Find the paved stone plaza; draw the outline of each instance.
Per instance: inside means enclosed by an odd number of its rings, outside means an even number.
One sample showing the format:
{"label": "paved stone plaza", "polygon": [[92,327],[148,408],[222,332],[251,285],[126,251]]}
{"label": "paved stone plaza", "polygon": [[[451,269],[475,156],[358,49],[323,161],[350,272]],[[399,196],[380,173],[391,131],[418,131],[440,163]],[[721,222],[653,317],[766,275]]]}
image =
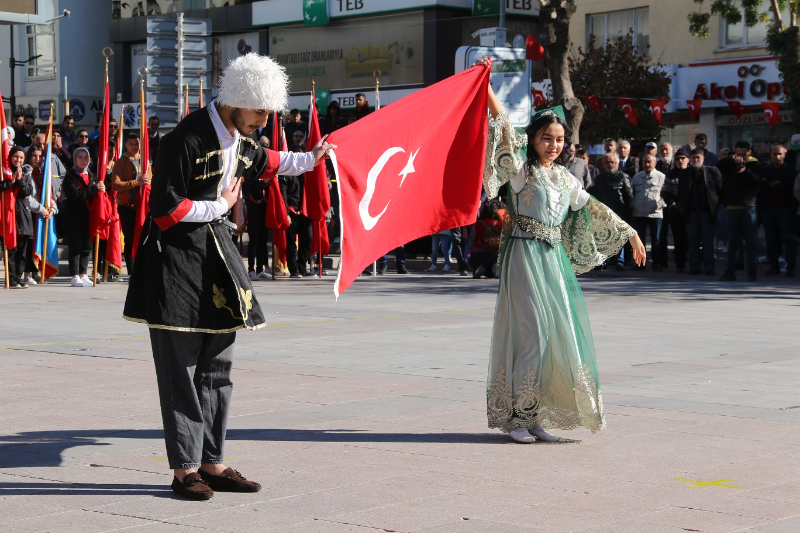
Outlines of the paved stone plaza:
{"label": "paved stone plaza", "polygon": [[321,532],[568,532],[623,533],[676,532],[800,532],[800,283],[783,278],[755,283],[722,284],[709,278],[646,273],[589,276],[582,280],[595,335],[608,428],[596,434],[583,431],[553,433],[583,440],[578,444],[516,444],[485,425],[485,382],[496,282],[439,274],[362,278],[336,303],[332,295],[333,278],[256,282],[256,291],[271,327],[238,334],[233,378],[235,386],[225,462],[265,486],[258,494],[219,493],[209,502],[191,502],[173,498],[162,436],[155,378],[146,327],[120,319],[127,283],[116,283],[75,290],[62,277],[49,286],[0,293],[0,403],[0,530],[4,532]]}

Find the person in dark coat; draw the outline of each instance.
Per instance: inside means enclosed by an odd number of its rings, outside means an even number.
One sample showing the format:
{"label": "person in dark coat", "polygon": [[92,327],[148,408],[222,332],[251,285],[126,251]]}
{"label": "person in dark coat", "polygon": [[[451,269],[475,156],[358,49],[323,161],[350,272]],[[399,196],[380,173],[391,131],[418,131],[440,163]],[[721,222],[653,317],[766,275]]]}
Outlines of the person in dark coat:
{"label": "person in dark coat", "polygon": [[[689,251],[690,274],[700,274],[704,272],[708,275],[715,275],[714,248],[714,223],[719,204],[722,187],[722,176],[716,167],[704,166],[704,153],[701,148],[693,149],[690,155],[690,167],[681,173],[679,179],[679,206],[686,223]],[[702,243],[702,260],[701,257],[701,241]]]}
{"label": "person in dark coat", "polygon": [[640,171],[640,161],[638,157],[633,156],[630,154],[631,148],[629,141],[624,140],[619,143],[618,153],[619,157],[619,170],[625,173],[631,178]]}
{"label": "person in dark coat", "polygon": [[92,198],[100,191],[105,191],[105,183],[97,180],[95,174],[89,170],[90,159],[89,150],[85,148],[78,148],[73,156],[74,166],[66,174],[63,185],[65,196],[65,227],[68,247],[69,267],[69,273],[72,277],[71,286],[76,287],[92,286],[92,282],[87,275],[89,258],[92,250],[92,244],[89,232],[89,222]]}
{"label": "person in dark coat", "polygon": [[660,241],[661,251],[659,257],[663,268],[668,268],[667,254],[668,246],[668,233],[671,228],[674,246],[673,250],[676,268],[679,273],[684,272],[685,268],[687,249],[687,243],[686,224],[679,205],[679,184],[681,173],[689,167],[689,154],[684,148],[680,148],[671,160],[671,164],[665,175],[665,183],[662,189],[662,198],[666,205],[663,212],[664,216],[661,232]]}
{"label": "person in dark coat", "polygon": [[0,182],[0,191],[14,190],[16,234],[17,243],[15,248],[8,250],[8,254],[9,287],[13,289],[24,289],[29,287],[23,278],[34,233],[34,213],[41,214],[45,220],[57,213],[57,209],[54,204],[48,211],[35,198],[35,188],[32,176],[32,166],[24,164],[25,153],[21,147],[12,147],[9,152],[8,159],[11,172],[11,178]]}
{"label": "person in dark coat", "polygon": [[[594,196],[597,200],[606,205],[621,218],[628,220],[633,198],[633,191],[629,176],[625,173],[619,170],[619,158],[616,153],[610,152],[603,155],[602,162],[604,170],[596,178],[592,187],[586,191]],[[624,270],[624,259],[625,249],[623,248],[620,252],[609,258],[606,265],[620,271]]]}
{"label": "person in dark coat", "polygon": [[767,256],[770,263],[770,268],[765,275],[780,275],[779,256],[779,238],[785,246],[786,272],[787,277],[795,277],[797,246],[798,241],[795,214],[797,210],[797,202],[793,195],[796,173],[795,168],[785,162],[787,151],[785,146],[777,144],[772,147],[771,154],[771,163],[762,170],[760,183],[762,207],[761,211],[767,246]]}

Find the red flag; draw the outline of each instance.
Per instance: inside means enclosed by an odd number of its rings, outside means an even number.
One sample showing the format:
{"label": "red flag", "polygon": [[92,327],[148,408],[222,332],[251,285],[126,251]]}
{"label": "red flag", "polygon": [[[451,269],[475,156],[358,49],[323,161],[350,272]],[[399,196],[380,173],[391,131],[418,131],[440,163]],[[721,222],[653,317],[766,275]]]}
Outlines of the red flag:
{"label": "red flag", "polygon": [[661,126],[662,124],[662,119],[664,108],[667,102],[667,99],[651,99],[650,102],[652,111],[655,119],[658,125]]}
{"label": "red flag", "polygon": [[264,223],[267,228],[273,229],[273,244],[278,248],[280,257],[283,264],[286,264],[286,252],[287,244],[285,235],[285,231],[291,224],[287,221],[288,215],[287,210],[281,193],[279,184],[277,179],[272,179],[269,184],[268,189],[267,209]]}
{"label": "red flag", "polygon": [[[319,164],[312,170],[305,173],[304,186],[304,195],[306,199],[306,208],[305,215],[313,221],[318,221],[324,219],[330,210],[331,204],[327,173],[325,164]],[[305,150],[310,152],[321,138],[318,116],[313,93],[312,92],[309,116],[309,133]]]}
{"label": "red flag", "polygon": [[[133,239],[131,250],[131,256],[135,259],[142,230],[146,217],[149,212],[149,200],[151,189],[150,184],[144,184],[139,187],[135,219]],[[140,131],[140,171],[143,176],[149,172],[150,165],[149,156],[149,133],[147,127],[147,119],[143,86],[140,89],[140,108],[141,112]]]}
{"label": "red flag", "polygon": [[690,113],[691,120],[697,120],[699,117],[702,104],[702,100],[685,100]]}
{"label": "red flag", "polygon": [[122,253],[121,230],[121,226],[118,214],[115,191],[110,198],[110,210],[111,218],[109,222],[106,241],[105,261],[109,267],[114,269],[119,275],[122,271]]}
{"label": "red flag", "polygon": [[[111,203],[107,192],[101,190],[92,200],[90,212],[89,231],[92,240],[99,232],[100,238],[104,240],[108,238],[109,225],[112,221],[113,216]],[[98,182],[104,182],[108,164],[109,152],[108,148],[109,142],[110,102],[108,76],[106,71],[104,94],[104,103],[103,112],[99,129],[98,148],[98,157],[96,170]]]}
{"label": "red flag", "polygon": [[775,130],[778,122],[782,122],[779,113],[779,102],[761,102],[762,107],[766,116],[767,120],[772,128]]}
{"label": "red flag", "polygon": [[113,209],[109,196],[106,191],[99,191],[93,198],[91,203],[89,223],[89,233],[92,240],[99,234],[101,240],[107,240],[109,236],[109,230],[114,218]]}
{"label": "red flag", "polygon": [[[5,248],[9,251],[17,247],[16,227],[16,211],[15,207],[16,191],[16,186],[2,192],[2,213],[0,213],[2,217],[2,234],[0,235],[3,239]],[[9,138],[5,113],[2,103],[2,98],[0,95],[0,138],[1,142],[0,147],[0,180],[4,181],[12,178],[12,174],[10,169],[9,152]],[[4,266],[8,270],[9,266]]]}
{"label": "red flag", "polygon": [[729,107],[731,111],[737,118],[741,118],[744,113],[748,113],[752,112],[747,106],[742,105],[740,101],[725,101]]}
{"label": "red flag", "polygon": [[320,247],[322,248],[322,256],[327,256],[330,252],[330,247],[329,236],[328,234],[326,220],[323,219],[317,222],[312,222],[313,238],[311,245],[310,253],[312,255],[318,252]]}
{"label": "red flag", "polygon": [[543,91],[538,89],[534,87],[531,92],[533,100],[533,105],[535,109],[543,108],[546,105],[547,101]]}
{"label": "red flag", "polygon": [[[364,268],[386,252],[410,241],[442,230],[474,223],[479,205],[487,137],[487,97],[489,68],[473,67],[417,92],[332,134],[329,141],[339,146],[332,158],[337,177],[342,217],[342,260],[334,291],[338,297],[361,274]],[[429,118],[420,122],[420,116]]]}
{"label": "red flag", "polygon": [[635,101],[633,98],[617,98],[618,102],[621,107],[624,114],[625,119],[630,123],[637,126],[638,118],[637,111]]}
{"label": "red flag", "polygon": [[586,97],[588,106],[593,110],[598,111],[600,110],[600,106],[599,97],[596,95],[587,95]]}

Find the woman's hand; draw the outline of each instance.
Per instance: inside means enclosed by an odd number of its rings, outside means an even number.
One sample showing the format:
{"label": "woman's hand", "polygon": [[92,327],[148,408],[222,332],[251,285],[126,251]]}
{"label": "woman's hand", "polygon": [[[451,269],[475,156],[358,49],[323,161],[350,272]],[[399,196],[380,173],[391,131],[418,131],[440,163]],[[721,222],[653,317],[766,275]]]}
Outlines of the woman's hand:
{"label": "woman's hand", "polygon": [[99,181],[97,184],[98,191],[106,192],[106,187],[104,182],[103,181]]}
{"label": "woman's hand", "polygon": [[12,181],[15,181],[22,180],[23,177],[22,168],[20,167],[19,166],[12,176]]}
{"label": "woman's hand", "polygon": [[646,261],[646,252],[645,247],[638,234],[637,234],[630,238],[629,242],[632,246],[634,262],[639,266],[644,266]]}
{"label": "woman's hand", "polygon": [[[490,82],[488,86],[488,94],[487,103],[490,112],[493,118],[496,118],[503,110],[502,106],[496,96],[493,90]],[[476,62],[474,66],[479,66],[491,69],[492,62],[491,58],[487,57]]]}

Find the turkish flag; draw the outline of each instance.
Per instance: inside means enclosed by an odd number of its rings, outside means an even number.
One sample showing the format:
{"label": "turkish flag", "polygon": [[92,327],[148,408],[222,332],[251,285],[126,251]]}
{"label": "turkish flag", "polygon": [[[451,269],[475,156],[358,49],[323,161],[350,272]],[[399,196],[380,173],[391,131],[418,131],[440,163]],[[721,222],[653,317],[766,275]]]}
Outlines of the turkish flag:
{"label": "turkish flag", "polygon": [[767,120],[774,131],[775,130],[778,122],[782,122],[782,121],[779,115],[779,102],[761,102],[762,107],[765,113]]}
{"label": "turkish flag", "polygon": [[119,218],[115,192],[110,197],[111,219],[108,228],[108,232],[105,255],[106,264],[115,270],[118,274],[122,274],[122,253],[121,226]]}
{"label": "turkish flag", "polygon": [[[0,235],[4,240],[4,247],[8,250],[12,250],[17,247],[16,218],[16,211],[15,204],[17,191],[16,187],[12,187],[2,192],[2,214],[2,235]],[[4,108],[2,105],[2,99],[0,96],[0,180],[4,181],[12,179],[12,173],[10,168],[9,153],[10,149],[9,142],[9,138]],[[9,267],[5,266],[7,272]]]}
{"label": "turkish flag", "polygon": [[378,257],[412,240],[443,230],[474,223],[480,199],[487,138],[487,94],[490,68],[481,66],[471,68],[406,97],[331,134],[329,141],[339,147],[331,157],[338,180],[341,206],[342,255],[338,278],[333,291],[338,296]]}
{"label": "turkish flag", "polygon": [[665,105],[666,105],[667,101],[666,99],[651,99],[650,101],[651,107],[654,117],[658,125],[661,126],[662,124],[662,117]]}
{"label": "turkish flag", "polygon": [[702,100],[685,100],[690,113],[691,120],[697,120],[699,117],[700,111],[702,104]]}
{"label": "turkish flag", "polygon": [[547,102],[543,91],[539,90],[533,87],[531,92],[533,100],[533,106],[537,109],[545,106]]}
{"label": "turkish flag", "polygon": [[730,109],[733,114],[739,119],[744,113],[748,113],[753,112],[749,108],[741,104],[740,101],[726,101],[726,102]]}
{"label": "turkish flag", "polygon": [[285,235],[285,230],[289,228],[288,215],[285,203],[280,190],[278,179],[275,178],[270,181],[268,188],[267,206],[266,215],[264,223],[266,227],[273,230],[273,244],[278,248],[280,257],[283,264],[286,265],[286,253],[287,243]]}
{"label": "turkish flag", "polygon": [[593,110],[598,111],[600,110],[600,106],[599,97],[596,95],[586,95],[586,98],[588,106]]}
{"label": "turkish flag", "polygon": [[[137,192],[138,198],[136,204],[136,208],[133,239],[131,250],[131,257],[135,259],[142,230],[146,217],[149,212],[149,201],[151,190],[151,184],[142,184]],[[141,111],[140,130],[140,149],[141,175],[148,175],[150,166],[149,132],[147,126],[148,121],[146,111],[144,89],[140,89],[140,107]]]}
{"label": "turkish flag", "polygon": [[633,98],[616,98],[624,114],[626,120],[633,125],[637,125],[638,121],[638,117],[637,112],[635,101]]}
{"label": "turkish flag", "polygon": [[112,204],[109,196],[106,191],[98,191],[92,200],[90,208],[89,229],[90,238],[94,239],[99,233],[100,239],[105,240],[109,238],[109,234],[110,228],[114,221],[114,213]]}

